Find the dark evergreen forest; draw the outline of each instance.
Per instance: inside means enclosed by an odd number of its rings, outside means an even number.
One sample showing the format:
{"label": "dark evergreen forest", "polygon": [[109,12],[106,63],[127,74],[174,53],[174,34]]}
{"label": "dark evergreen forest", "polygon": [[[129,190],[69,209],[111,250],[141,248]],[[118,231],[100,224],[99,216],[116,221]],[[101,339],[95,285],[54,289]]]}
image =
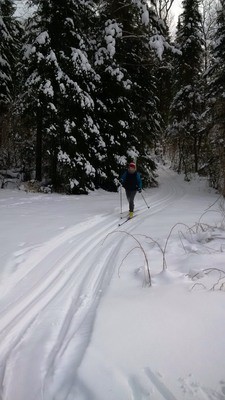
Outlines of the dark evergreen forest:
{"label": "dark evergreen forest", "polygon": [[158,161],[169,160],[171,167],[179,173],[184,173],[185,179],[190,180],[195,173],[208,177],[209,184],[225,196],[225,0],[183,0],[175,34],[171,30],[170,9],[174,0],[29,0],[32,11],[19,19],[16,13],[16,6],[14,0],[0,0],[0,185],[3,189],[14,180],[27,182],[37,190],[41,188],[68,193],[86,193],[97,188],[113,191],[117,190],[119,178],[129,162],[135,160],[146,187],[157,184],[156,166]]}

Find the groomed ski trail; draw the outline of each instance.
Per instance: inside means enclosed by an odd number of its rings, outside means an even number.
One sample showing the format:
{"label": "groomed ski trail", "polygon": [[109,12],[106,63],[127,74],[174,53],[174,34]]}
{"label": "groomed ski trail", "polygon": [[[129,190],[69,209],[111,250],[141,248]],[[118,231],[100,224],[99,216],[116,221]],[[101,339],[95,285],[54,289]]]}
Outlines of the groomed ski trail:
{"label": "groomed ski trail", "polygon": [[[118,229],[118,220],[116,215],[99,215],[69,229],[40,246],[35,247],[13,275],[7,280],[2,288],[0,315],[0,353],[1,361],[0,372],[1,400],[54,400],[63,400],[74,398],[77,392],[76,372],[85,355],[86,350],[91,337],[98,305],[102,295],[107,287],[120,259],[119,255],[125,239],[115,235],[108,235]],[[183,188],[174,182],[174,176],[165,171],[166,182],[160,188],[149,192],[150,209],[146,209],[142,199],[137,200],[139,210],[139,216],[123,227],[130,233],[154,213],[157,213],[166,208],[174,201],[181,198],[184,194]]]}
{"label": "groomed ski trail", "polygon": [[[35,347],[24,348],[24,342],[32,342],[34,334],[38,337],[38,330],[43,338],[48,338],[46,349],[41,356],[35,357],[35,369],[45,371],[38,389],[43,391],[43,382],[53,369],[53,376],[63,365],[63,354],[67,360],[66,353],[77,347],[78,351],[74,351],[73,366],[78,367],[83,352],[87,344],[94,314],[101,292],[109,280],[113,269],[109,259],[115,259],[115,249],[119,247],[119,242],[109,248],[101,245],[104,238],[112,229],[114,222],[102,222],[94,224],[93,228],[89,228],[91,221],[88,221],[83,233],[75,234],[80,231],[80,227],[65,233],[45,244],[40,250],[35,264],[35,258],[32,254],[26,261],[26,265],[33,264],[32,268],[27,275],[23,275],[25,268],[22,268],[22,274],[21,278],[15,286],[11,288],[15,293],[14,302],[10,303],[11,296],[5,296],[5,307],[1,314],[0,349],[2,363],[5,367],[1,369],[1,385],[4,389],[3,394],[3,399],[24,398],[34,399],[37,394],[26,393],[26,385],[22,386],[21,382],[26,382],[27,377],[22,374],[27,373],[32,362]],[[20,367],[20,361],[24,365],[24,349],[27,359],[27,370],[23,371]],[[32,374],[34,381],[34,387],[37,383],[37,374]],[[88,334],[83,335],[83,323]],[[14,377],[14,371],[17,377],[16,383]],[[15,364],[15,371],[11,368]]]}

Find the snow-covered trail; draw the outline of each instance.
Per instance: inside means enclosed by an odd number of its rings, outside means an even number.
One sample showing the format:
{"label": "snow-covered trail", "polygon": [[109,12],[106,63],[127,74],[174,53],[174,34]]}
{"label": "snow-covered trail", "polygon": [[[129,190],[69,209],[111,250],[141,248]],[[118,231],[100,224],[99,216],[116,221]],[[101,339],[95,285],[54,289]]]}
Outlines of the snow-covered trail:
{"label": "snow-covered trail", "polygon": [[[121,260],[120,253],[125,240],[109,234],[118,228],[118,207],[114,208],[113,213],[102,214],[102,203],[93,206],[93,197],[89,200],[85,197],[87,217],[83,222],[78,222],[43,243],[27,244],[24,249],[13,252],[10,262],[2,270],[0,306],[0,383],[2,400],[22,400],[26,399],[65,400],[74,396],[77,390],[76,372],[84,356],[91,337],[97,308],[102,295],[106,289],[115,270]],[[160,188],[145,193],[146,199],[151,205],[151,209],[147,210],[141,198],[137,201],[140,216],[122,227],[129,233],[153,214],[159,212],[184,194],[184,190],[174,180],[174,176],[165,171],[161,176],[162,183]],[[7,202],[1,199],[0,213],[4,213],[6,207],[16,210],[15,215],[22,213],[40,197],[31,195],[28,201],[17,201],[11,192]],[[10,241],[11,233],[10,229],[4,233],[9,236],[6,240]],[[109,194],[113,199],[115,205],[116,194]],[[78,214],[82,213],[82,205],[79,205]],[[43,224],[38,235],[41,239]],[[46,221],[50,222],[46,212]],[[93,211],[95,215],[90,216]],[[37,236],[37,225],[35,229]]]}
{"label": "snow-covered trail", "polygon": [[[115,224],[107,218],[93,218],[93,221],[89,221],[76,227],[49,241],[28,257],[17,274],[13,278],[14,283],[2,300],[1,323],[1,338],[0,349],[2,365],[1,370],[1,382],[3,389],[3,398],[9,399],[38,398],[42,390],[46,398],[51,398],[44,392],[49,389],[45,382],[51,380],[53,374],[58,382],[63,379],[60,371],[70,371],[72,361],[73,368],[78,366],[89,339],[91,332],[92,322],[101,291],[105,286],[113,270],[110,259],[114,259],[120,243],[109,247],[101,246],[101,242]],[[29,378],[29,387],[24,384]],[[31,365],[35,367],[30,371]],[[72,360],[69,359],[72,352]]]}
{"label": "snow-covered trail", "polygon": [[[202,247],[191,237],[191,242],[183,243],[178,239],[171,240],[166,256],[168,261],[169,269],[162,272],[162,258],[159,249],[147,244],[153,281],[153,288],[143,290],[142,283],[143,262],[138,251],[132,251],[126,261],[119,279],[114,274],[109,288],[98,308],[92,338],[78,372],[78,384],[75,398],[82,400],[161,400],[225,400],[225,374],[224,309],[225,303],[224,292],[192,291],[193,282],[187,276],[190,270],[194,274],[204,268],[217,265],[224,271],[224,253],[219,242],[217,251],[213,252],[213,247]],[[198,221],[202,214],[218,200],[218,196],[212,194],[208,188],[194,183],[190,184],[182,182],[179,178],[165,170],[160,173],[160,189],[151,196],[151,211],[139,217],[139,223],[132,221],[132,228],[126,231],[137,235],[142,234],[151,236],[161,244],[166,243],[168,235],[172,227],[179,222],[191,226]],[[213,225],[215,216],[210,208],[208,223]],[[123,250],[123,256],[131,251],[128,247]],[[218,280],[218,275],[212,278],[213,284]],[[163,191],[164,195],[160,198],[158,194]],[[74,398],[72,392],[69,400]]]}

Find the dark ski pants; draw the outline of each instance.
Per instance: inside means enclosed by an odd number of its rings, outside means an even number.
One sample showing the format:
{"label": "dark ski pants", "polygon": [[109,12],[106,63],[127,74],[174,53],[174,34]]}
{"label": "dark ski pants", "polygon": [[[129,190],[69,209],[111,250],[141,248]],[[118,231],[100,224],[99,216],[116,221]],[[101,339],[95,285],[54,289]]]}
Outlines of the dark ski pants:
{"label": "dark ski pants", "polygon": [[134,211],[134,199],[137,192],[138,191],[134,190],[136,191],[126,190],[126,193],[127,199],[129,203],[129,211],[132,212]]}

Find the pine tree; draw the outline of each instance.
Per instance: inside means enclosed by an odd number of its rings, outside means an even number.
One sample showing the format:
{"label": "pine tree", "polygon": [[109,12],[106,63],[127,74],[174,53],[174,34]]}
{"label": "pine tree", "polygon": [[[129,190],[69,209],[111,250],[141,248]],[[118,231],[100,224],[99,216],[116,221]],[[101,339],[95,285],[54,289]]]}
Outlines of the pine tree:
{"label": "pine tree", "polygon": [[214,43],[212,43],[212,50],[213,60],[210,67],[208,72],[208,76],[211,77],[210,86],[210,91],[212,95],[218,98],[225,98],[225,69],[224,65],[225,59],[225,0],[220,0],[221,7],[217,15],[217,29],[215,33]]}
{"label": "pine tree", "polygon": [[214,43],[212,43],[212,61],[207,74],[209,89],[209,93],[208,95],[211,119],[210,124],[209,147],[209,169],[211,184],[215,187],[222,191],[225,198],[225,118],[224,114],[225,106],[225,0],[220,0],[220,8],[217,15],[217,28],[215,34]]}
{"label": "pine tree", "polygon": [[92,68],[88,58],[89,39],[87,34],[90,27],[87,21],[92,21],[93,9],[92,3],[79,0],[62,1],[44,0],[38,2],[38,9],[33,19],[26,47],[25,54],[27,66],[27,78],[26,82],[27,92],[26,105],[36,119],[37,145],[36,178],[41,181],[43,168],[47,169],[55,186],[64,182],[69,192],[82,192],[94,187],[93,183],[96,173],[94,165],[103,145],[98,128],[94,120],[94,109],[95,105],[92,96],[95,91],[99,81],[99,77]]}
{"label": "pine tree", "polygon": [[[134,121],[136,117],[132,109],[131,94],[131,82],[125,66],[122,66],[118,59],[118,48],[122,33],[122,25],[113,18],[113,13],[106,8],[104,12],[104,18],[100,21],[103,27],[100,33],[98,48],[96,52],[96,69],[101,78],[101,84],[96,101],[97,107],[97,115],[98,121],[105,145],[106,152],[103,158],[103,170],[106,178],[105,182],[100,181],[100,185],[109,190],[115,190],[121,170],[127,164],[129,153],[133,157],[138,155],[137,147],[137,139],[134,135],[133,128]],[[110,18],[105,20],[105,14]]]}
{"label": "pine tree", "polygon": [[176,39],[176,44],[182,55],[177,55],[174,65],[174,95],[170,111],[171,115],[170,120],[169,132],[171,140],[178,150],[178,159],[176,167],[178,171],[184,170],[186,174],[193,171],[197,173],[199,166],[199,159],[203,133],[201,129],[204,101],[202,90],[202,67],[203,57],[201,27],[201,17],[198,6],[199,0],[185,0],[182,2],[183,8],[183,12],[180,17],[178,24]]}
{"label": "pine tree", "polygon": [[36,130],[36,178],[40,180],[45,169],[55,185],[66,181],[70,191],[85,191],[95,187],[102,187],[114,191],[121,173],[129,160],[138,158],[138,167],[144,171],[146,184],[154,180],[153,172],[156,167],[149,152],[156,142],[160,128],[161,118],[158,111],[156,68],[157,53],[160,59],[165,43],[161,26],[148,0],[136,0],[94,1],[73,0],[67,1],[39,0],[37,11],[26,29],[28,33],[24,54],[25,64],[25,82],[26,92],[23,97],[24,112],[31,118]]}
{"label": "pine tree", "polygon": [[1,39],[0,44],[0,106],[2,110],[6,109],[12,100],[13,92],[13,86],[14,82],[13,75],[15,71],[15,67],[16,59],[15,55],[17,52],[17,36],[19,25],[13,16],[15,9],[12,0],[1,0],[0,5],[0,35]]}
{"label": "pine tree", "polygon": [[160,143],[163,147],[163,153],[165,153],[166,138],[170,115],[170,105],[172,101],[173,85],[173,65],[174,55],[171,49],[172,47],[174,52],[176,50],[173,44],[170,36],[168,27],[166,26],[165,36],[167,40],[167,43],[170,43],[170,47],[165,49],[164,51],[162,60],[158,60],[156,64],[156,68],[157,88],[158,106],[159,113],[162,121],[161,124],[161,131],[162,131],[160,139]]}
{"label": "pine tree", "polygon": [[11,84],[12,86],[11,69],[10,64],[8,58],[9,58],[8,49],[7,50],[9,39],[10,41],[10,36],[3,19],[3,15],[2,4],[0,4],[1,7],[0,12],[1,10],[0,21],[0,34],[2,39],[0,43],[0,66],[1,70],[0,77],[0,102],[1,110],[4,110],[10,102],[11,100]]}
{"label": "pine tree", "polygon": [[16,96],[17,88],[17,66],[20,48],[20,38],[22,29],[19,23],[14,16],[15,8],[12,0],[1,0],[0,5],[0,38],[1,36],[0,45],[0,144],[2,156],[0,162],[4,167],[9,167],[12,162],[13,165],[13,159],[15,162],[15,155],[14,141],[14,132],[13,128],[14,122],[14,113],[13,108]]}
{"label": "pine tree", "polygon": [[143,172],[145,183],[149,184],[153,179],[153,172],[155,165],[149,154],[160,128],[160,118],[157,107],[155,67],[156,61],[156,56],[153,48],[161,53],[163,46],[163,38],[160,34],[162,30],[159,25],[158,20],[153,10],[145,0],[139,1],[116,0],[112,2],[106,1],[102,10],[102,17],[101,21],[104,26],[102,35],[105,41],[100,42],[96,57],[97,70],[101,76],[102,92],[99,100],[99,110],[100,124],[107,150],[107,168],[106,172],[109,182],[116,182],[122,170],[131,159],[137,159],[139,169]]}

